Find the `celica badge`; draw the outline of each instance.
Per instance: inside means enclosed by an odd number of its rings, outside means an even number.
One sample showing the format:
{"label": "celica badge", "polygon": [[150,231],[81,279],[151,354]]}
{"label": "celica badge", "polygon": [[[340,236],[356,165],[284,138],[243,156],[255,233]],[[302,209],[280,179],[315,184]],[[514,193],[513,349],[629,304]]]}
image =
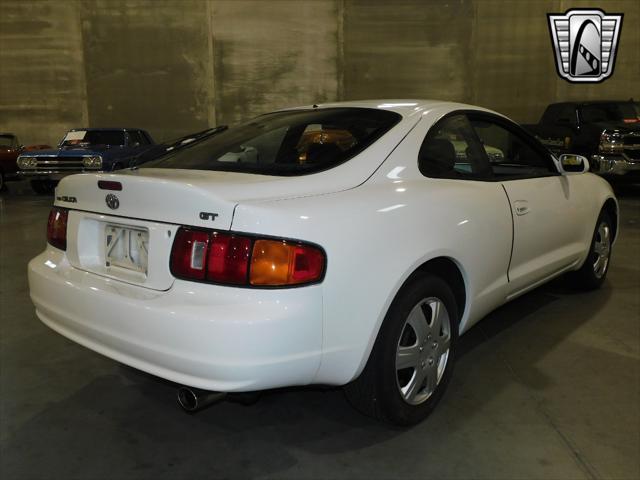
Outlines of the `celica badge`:
{"label": "celica badge", "polygon": [[105,196],[105,201],[107,205],[110,209],[114,210],[119,208],[119,200],[117,196],[113,194],[109,194]]}
{"label": "celica badge", "polygon": [[573,83],[595,83],[602,82],[613,74],[619,37],[623,18],[623,14],[607,14],[603,11],[598,9],[572,9],[562,14],[548,14],[549,28],[554,49],[557,71],[559,76]]}

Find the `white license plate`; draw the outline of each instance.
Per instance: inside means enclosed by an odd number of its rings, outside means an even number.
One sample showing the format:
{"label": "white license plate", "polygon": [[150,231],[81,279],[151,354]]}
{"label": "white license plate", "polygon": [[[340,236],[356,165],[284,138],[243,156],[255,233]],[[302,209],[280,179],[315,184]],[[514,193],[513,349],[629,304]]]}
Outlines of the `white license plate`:
{"label": "white license plate", "polygon": [[117,267],[138,272],[147,273],[148,263],[148,254],[149,234],[148,230],[144,229],[111,225],[107,225],[105,229],[105,258],[107,267]]}

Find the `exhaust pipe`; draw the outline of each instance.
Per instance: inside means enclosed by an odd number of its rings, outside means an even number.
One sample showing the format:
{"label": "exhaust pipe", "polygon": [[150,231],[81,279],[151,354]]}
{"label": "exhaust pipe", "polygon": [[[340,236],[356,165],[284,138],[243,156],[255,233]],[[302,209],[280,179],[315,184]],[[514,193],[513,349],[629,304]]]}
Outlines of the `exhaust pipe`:
{"label": "exhaust pipe", "polygon": [[190,387],[185,386],[178,388],[177,397],[179,405],[186,411],[192,413],[205,408],[225,398],[226,393],[222,392],[217,392],[202,390]]}

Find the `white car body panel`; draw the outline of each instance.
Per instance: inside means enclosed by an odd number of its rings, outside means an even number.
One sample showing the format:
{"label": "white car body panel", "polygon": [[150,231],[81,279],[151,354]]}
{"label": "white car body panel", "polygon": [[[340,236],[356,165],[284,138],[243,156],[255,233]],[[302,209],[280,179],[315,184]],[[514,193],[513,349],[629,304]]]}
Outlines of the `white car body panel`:
{"label": "white car body panel", "polygon": [[[298,177],[275,177],[235,173],[153,169],[143,169],[113,174],[75,175],[62,180],[56,192],[56,205],[73,209],[69,217],[67,253],[50,246],[28,265],[31,294],[38,316],[52,328],[75,341],[126,364],[179,383],[216,391],[245,391],[316,383],[342,385],[357,377],[365,365],[389,306],[408,277],[427,261],[443,257],[456,264],[464,280],[465,302],[459,329],[464,332],[494,308],[565,271],[579,268],[585,258],[598,215],[607,199],[616,200],[608,184],[596,175],[586,174],[503,181],[478,181],[425,178],[418,170],[416,155],[428,130],[441,116],[456,110],[484,109],[442,101],[391,101],[355,102],[319,106],[351,106],[393,109],[404,119],[367,149],[345,163],[324,172]],[[319,284],[296,288],[258,289],[203,284],[174,279],[168,269],[168,256],[175,233],[180,224],[302,240],[319,245],[327,252],[326,278]],[[103,225],[116,223],[150,229],[149,275],[143,279],[106,271],[99,245]],[[104,203],[105,192],[95,185],[98,180],[116,180],[123,184],[117,216]],[[203,210],[220,214],[214,221],[201,219],[198,215]],[[77,203],[66,202],[64,197],[76,197]]]}

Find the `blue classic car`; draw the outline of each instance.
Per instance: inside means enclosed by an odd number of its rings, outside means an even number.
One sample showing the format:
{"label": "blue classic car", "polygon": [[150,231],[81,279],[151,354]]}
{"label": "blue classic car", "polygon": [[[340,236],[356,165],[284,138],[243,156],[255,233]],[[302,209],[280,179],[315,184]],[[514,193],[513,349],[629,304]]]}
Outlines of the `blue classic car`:
{"label": "blue classic car", "polygon": [[38,193],[44,193],[51,192],[59,180],[66,175],[90,171],[111,171],[129,167],[134,163],[142,163],[146,158],[146,154],[157,147],[150,135],[145,130],[124,128],[115,129],[97,128],[70,129],[59,144],[57,149],[41,150],[34,152],[25,152],[18,157],[17,162],[20,177],[31,179],[31,186]]}

